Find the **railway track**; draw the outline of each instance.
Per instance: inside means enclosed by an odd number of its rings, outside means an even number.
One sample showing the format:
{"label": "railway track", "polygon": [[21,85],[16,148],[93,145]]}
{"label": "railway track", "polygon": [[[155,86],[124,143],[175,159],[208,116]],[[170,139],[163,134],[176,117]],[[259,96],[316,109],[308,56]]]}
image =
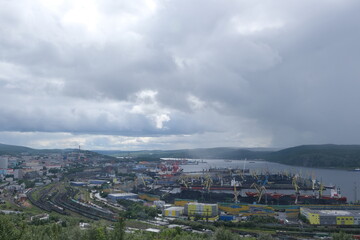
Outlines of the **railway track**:
{"label": "railway track", "polygon": [[112,212],[106,209],[100,209],[90,205],[74,200],[74,197],[78,194],[79,190],[70,187],[66,187],[64,192],[54,191],[55,188],[43,189],[39,191],[40,198],[36,200],[33,197],[32,193],[34,190],[28,192],[27,194],[28,198],[32,204],[41,209],[48,212],[52,212],[53,211],[65,215],[70,215],[66,210],[74,212],[79,214],[85,217],[95,220],[104,219],[110,221],[117,221],[117,216]]}
{"label": "railway track", "polygon": [[28,198],[31,203],[37,207],[45,211],[49,212],[53,211],[64,215],[68,215],[68,214],[64,209],[53,203],[50,199],[50,190],[44,189],[38,193],[41,195],[39,199],[37,199],[37,200],[33,198],[32,193],[34,190],[28,192],[27,195]]}

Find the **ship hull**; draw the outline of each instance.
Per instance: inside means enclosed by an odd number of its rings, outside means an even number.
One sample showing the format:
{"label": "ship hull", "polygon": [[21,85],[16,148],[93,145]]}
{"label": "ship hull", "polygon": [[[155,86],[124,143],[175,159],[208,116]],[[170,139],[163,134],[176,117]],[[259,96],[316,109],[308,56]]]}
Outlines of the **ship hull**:
{"label": "ship hull", "polygon": [[[273,184],[266,186],[267,189],[271,189],[276,190],[274,189],[283,190],[293,190],[294,188],[292,184]],[[234,186],[228,185],[212,185],[211,184],[210,189],[206,189],[207,190],[214,191],[232,191],[234,190]],[[205,186],[201,185],[195,184],[192,185],[190,184],[187,186],[180,184],[180,188],[183,190],[189,189],[192,190],[205,190]],[[253,183],[250,184],[246,183],[240,186],[236,186],[236,190],[247,189],[251,189]],[[303,187],[302,190],[312,190],[312,188],[307,188]]]}
{"label": "ship hull", "polygon": [[[274,205],[293,205],[298,204],[321,205],[335,205],[346,204],[348,198],[344,197],[335,197],[325,196],[319,197],[311,195],[300,195],[296,196],[295,194],[279,194],[267,193],[262,196],[260,203]],[[252,193],[247,192],[246,194],[248,197],[252,197],[253,199],[257,201],[258,199],[258,194],[256,193],[250,192]]]}
{"label": "ship hull", "polygon": [[[266,193],[261,199],[259,203],[269,205],[297,205],[337,205],[346,204],[347,200],[346,197],[338,197],[334,198],[326,196],[320,198],[314,197],[316,196],[302,195],[298,196],[297,204],[295,194],[284,194]],[[163,200],[167,202],[174,202],[175,199],[191,199],[196,200],[200,202],[215,203],[224,202],[234,202],[234,194],[226,192],[217,192],[201,191],[189,189],[185,189],[180,192],[172,194],[159,191],[151,191],[147,193],[159,195],[162,201]],[[249,193],[249,191],[246,196],[238,195],[237,200],[240,203],[245,203],[249,204],[258,203],[258,194],[253,192]]]}

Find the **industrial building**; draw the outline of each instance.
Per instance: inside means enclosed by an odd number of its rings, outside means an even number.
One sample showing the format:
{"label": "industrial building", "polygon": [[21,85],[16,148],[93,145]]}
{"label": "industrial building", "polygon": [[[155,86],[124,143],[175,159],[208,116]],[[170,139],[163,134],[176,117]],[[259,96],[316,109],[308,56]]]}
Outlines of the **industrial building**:
{"label": "industrial building", "polygon": [[111,193],[113,194],[108,194],[107,199],[110,201],[116,202],[117,200],[124,199],[137,199],[138,197],[138,195],[133,193]]}
{"label": "industrial building", "polygon": [[166,208],[163,213],[164,216],[167,217],[175,217],[177,218],[182,216],[184,212],[184,207],[169,207],[171,208]]}
{"label": "industrial building", "polygon": [[70,182],[70,185],[73,186],[79,186],[77,187],[82,186],[87,186],[87,182]]}
{"label": "industrial building", "polygon": [[214,221],[218,219],[218,204],[214,204],[196,203],[189,203],[185,205],[184,210],[184,214],[191,218],[191,219],[200,217],[201,218],[204,220],[214,220]]}
{"label": "industrial building", "polygon": [[302,207],[300,209],[300,214],[303,216],[308,220],[310,224],[317,225],[360,225],[360,210],[356,209],[329,209],[325,210],[319,209],[313,209]]}
{"label": "industrial building", "polygon": [[90,180],[89,179],[88,184],[93,185],[101,185],[107,183],[109,183],[109,181],[104,180],[100,180],[94,179],[96,180]]}

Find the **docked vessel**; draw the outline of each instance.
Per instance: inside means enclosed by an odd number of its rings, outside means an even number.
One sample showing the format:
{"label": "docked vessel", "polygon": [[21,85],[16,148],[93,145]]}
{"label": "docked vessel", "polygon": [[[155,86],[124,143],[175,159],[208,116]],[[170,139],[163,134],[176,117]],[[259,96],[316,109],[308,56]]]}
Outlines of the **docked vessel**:
{"label": "docked vessel", "polygon": [[313,194],[303,195],[299,193],[292,194],[272,193],[250,192],[245,193],[248,197],[253,198],[254,202],[272,205],[286,205],[303,204],[326,205],[333,205],[344,204],[348,201],[346,197],[341,196],[339,189],[331,189],[331,195],[326,195],[318,194],[320,195]]}
{"label": "docked vessel", "polygon": [[347,197],[338,196],[340,197],[332,196],[322,196],[320,197],[312,195],[301,195],[291,194],[269,193],[264,194],[259,202],[259,195],[256,193],[248,192],[244,195],[239,195],[235,198],[234,194],[225,192],[221,193],[217,192],[210,192],[187,189],[174,194],[165,194],[161,192],[151,192],[151,194],[156,194],[163,200],[167,202],[173,202],[176,198],[183,199],[192,199],[197,200],[202,202],[213,203],[217,203],[221,202],[228,203],[240,203],[272,205],[341,205],[347,203]]}
{"label": "docked vessel", "polygon": [[[248,169],[235,169],[219,168],[209,169],[207,173],[200,176],[186,175],[188,176],[183,175],[179,180],[179,182],[181,189],[204,190],[212,191],[217,190],[230,191],[234,190],[234,186],[236,186],[236,190],[245,189],[250,189],[255,184],[266,186],[267,189],[294,189],[293,181],[295,176],[280,173],[272,174],[249,174]],[[307,179],[298,177],[296,179],[298,187],[304,190],[311,190],[320,188],[318,182],[313,183],[311,179]]]}

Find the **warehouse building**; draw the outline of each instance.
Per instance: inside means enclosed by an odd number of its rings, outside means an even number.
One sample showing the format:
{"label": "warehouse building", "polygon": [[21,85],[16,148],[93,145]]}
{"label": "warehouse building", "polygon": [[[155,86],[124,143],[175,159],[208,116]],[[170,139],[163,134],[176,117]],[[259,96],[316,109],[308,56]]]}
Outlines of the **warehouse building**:
{"label": "warehouse building", "polygon": [[117,200],[124,199],[128,199],[126,200],[133,199],[137,199],[138,197],[138,195],[133,193],[111,193],[113,194],[108,194],[107,199],[110,201],[116,202]]}
{"label": "warehouse building", "polygon": [[70,183],[71,186],[76,186],[80,187],[83,186],[87,186],[87,183],[85,182],[73,182],[75,181],[71,182]]}
{"label": "warehouse building", "polygon": [[184,207],[169,207],[164,210],[163,215],[166,217],[175,217],[177,218],[182,216],[184,212]]}
{"label": "warehouse building", "polygon": [[100,180],[94,179],[96,180],[88,180],[88,184],[96,186],[101,186],[101,185],[106,183],[108,184],[111,182],[104,180]]}
{"label": "warehouse building", "polygon": [[315,225],[360,225],[360,210],[346,209],[348,210],[338,209],[327,209],[329,210],[314,209],[306,208],[302,207],[301,209],[300,207],[300,214],[306,218],[307,220],[308,218],[309,223]]}
{"label": "warehouse building", "polygon": [[216,204],[195,203],[194,203],[188,203],[187,205],[186,203],[184,210],[184,214],[188,216],[191,219],[200,218],[204,220],[209,220],[214,221],[218,219],[218,205]]}

